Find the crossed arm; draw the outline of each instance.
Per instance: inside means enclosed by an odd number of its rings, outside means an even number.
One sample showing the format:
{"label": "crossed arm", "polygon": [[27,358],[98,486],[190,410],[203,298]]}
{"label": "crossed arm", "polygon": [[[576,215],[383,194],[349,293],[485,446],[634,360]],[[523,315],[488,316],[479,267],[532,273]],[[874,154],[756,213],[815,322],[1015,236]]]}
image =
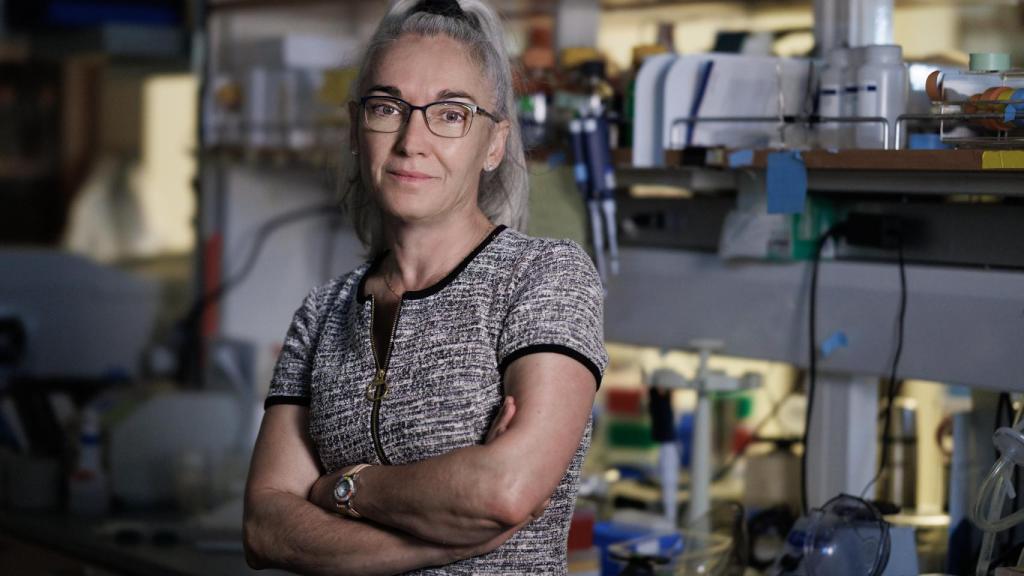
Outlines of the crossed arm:
{"label": "crossed arm", "polygon": [[360,473],[354,504],[365,520],[355,521],[333,513],[330,491],[345,468],[322,477],[306,429],[307,409],[293,406],[275,406],[267,410],[255,450],[246,491],[245,544],[249,564],[254,567],[282,567],[306,573],[389,574],[448,563],[494,550],[540,513],[568,467],[586,426],[595,392],[593,375],[578,362],[560,354],[541,353],[524,356],[508,366],[505,373],[506,401],[484,444],[470,446],[439,457],[404,466],[373,466]]}

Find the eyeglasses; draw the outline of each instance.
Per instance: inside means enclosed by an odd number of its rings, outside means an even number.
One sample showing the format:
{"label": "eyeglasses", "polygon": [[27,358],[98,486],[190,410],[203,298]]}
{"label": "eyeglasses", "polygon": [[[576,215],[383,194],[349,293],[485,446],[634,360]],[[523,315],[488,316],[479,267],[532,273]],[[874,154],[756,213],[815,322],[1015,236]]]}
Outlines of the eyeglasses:
{"label": "eyeglasses", "polygon": [[479,113],[495,122],[499,122],[498,118],[475,104],[455,101],[440,101],[421,106],[415,106],[399,98],[383,96],[365,96],[360,99],[365,127],[373,132],[390,133],[398,132],[407,124],[413,111],[422,110],[427,127],[431,133],[444,138],[461,138],[469,132],[474,116]]}

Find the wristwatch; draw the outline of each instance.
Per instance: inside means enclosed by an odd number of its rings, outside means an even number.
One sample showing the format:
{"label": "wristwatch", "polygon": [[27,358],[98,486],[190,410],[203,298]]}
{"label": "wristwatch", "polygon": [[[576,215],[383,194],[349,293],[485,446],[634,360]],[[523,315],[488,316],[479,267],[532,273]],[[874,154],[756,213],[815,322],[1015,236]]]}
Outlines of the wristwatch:
{"label": "wristwatch", "polygon": [[356,491],[356,479],[359,473],[370,465],[366,464],[361,464],[356,466],[346,474],[342,475],[335,485],[333,492],[333,496],[335,504],[339,512],[353,518],[361,518],[361,516],[355,509],[353,505],[353,501]]}

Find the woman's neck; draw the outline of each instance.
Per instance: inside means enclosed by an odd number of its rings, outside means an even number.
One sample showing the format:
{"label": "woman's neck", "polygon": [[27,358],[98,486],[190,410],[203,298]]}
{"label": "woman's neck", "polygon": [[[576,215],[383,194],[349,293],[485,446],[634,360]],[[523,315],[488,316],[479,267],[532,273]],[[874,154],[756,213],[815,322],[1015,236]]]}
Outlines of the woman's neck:
{"label": "woman's neck", "polygon": [[477,210],[465,217],[449,218],[442,222],[427,224],[412,224],[398,223],[390,227],[388,243],[390,249],[380,270],[389,280],[393,286],[403,292],[427,288],[441,279],[453,269],[475,248],[483,241],[494,226],[483,213]]}

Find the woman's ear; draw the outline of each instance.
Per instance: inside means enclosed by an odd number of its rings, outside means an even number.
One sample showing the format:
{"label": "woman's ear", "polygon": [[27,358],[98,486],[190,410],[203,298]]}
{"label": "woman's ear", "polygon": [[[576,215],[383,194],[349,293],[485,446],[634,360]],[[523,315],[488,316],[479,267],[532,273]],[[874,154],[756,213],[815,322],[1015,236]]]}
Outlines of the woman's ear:
{"label": "woman's ear", "polygon": [[496,124],[494,129],[491,134],[487,155],[484,162],[485,167],[491,167],[489,171],[496,169],[504,158],[506,145],[510,128],[510,124],[508,120],[503,120]]}

